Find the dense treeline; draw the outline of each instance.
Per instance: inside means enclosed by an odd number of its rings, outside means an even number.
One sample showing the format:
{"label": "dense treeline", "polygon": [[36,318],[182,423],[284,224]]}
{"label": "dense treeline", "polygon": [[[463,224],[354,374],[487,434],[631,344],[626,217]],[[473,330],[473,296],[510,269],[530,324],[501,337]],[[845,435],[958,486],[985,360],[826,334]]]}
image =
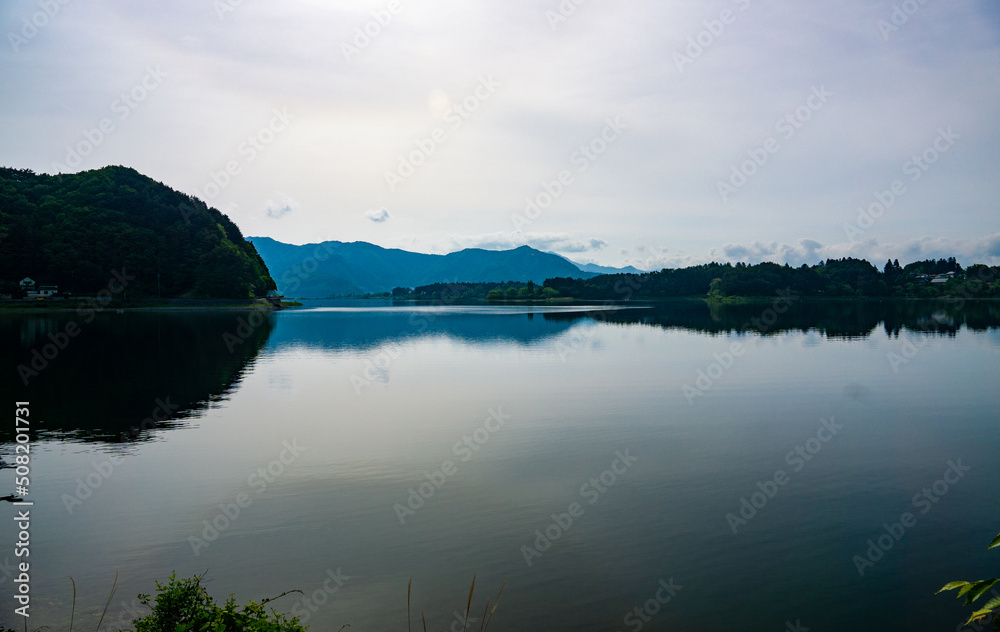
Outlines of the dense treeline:
{"label": "dense treeline", "polygon": [[120,271],[128,280],[122,294],[126,297],[246,298],[263,295],[276,286],[255,247],[245,240],[238,227],[221,212],[130,169],[121,166],[63,175],[34,174],[31,170],[0,169],[0,292],[18,294],[18,282],[27,276],[42,285],[58,285],[60,293],[93,294],[116,283],[113,271]]}
{"label": "dense treeline", "polygon": [[555,290],[538,285],[531,281],[524,283],[508,281],[502,282],[454,283],[437,283],[411,288],[395,287],[390,295],[394,298],[443,301],[447,303],[484,299],[491,300],[527,300],[550,299],[560,296]]}
{"label": "dense treeline", "polygon": [[559,278],[547,279],[543,285],[558,292],[562,296],[584,299],[617,299],[707,296],[713,298],[771,296],[787,291],[798,297],[857,298],[872,297],[929,298],[953,296],[967,298],[1000,297],[1000,268],[976,264],[964,271],[955,258],[920,261],[901,266],[898,261],[887,261],[882,272],[868,261],[852,258],[832,259],[813,266],[803,265],[797,268],[773,263],[747,264],[713,263],[681,269],[665,269],[645,274],[625,274],[603,275],[589,279]]}

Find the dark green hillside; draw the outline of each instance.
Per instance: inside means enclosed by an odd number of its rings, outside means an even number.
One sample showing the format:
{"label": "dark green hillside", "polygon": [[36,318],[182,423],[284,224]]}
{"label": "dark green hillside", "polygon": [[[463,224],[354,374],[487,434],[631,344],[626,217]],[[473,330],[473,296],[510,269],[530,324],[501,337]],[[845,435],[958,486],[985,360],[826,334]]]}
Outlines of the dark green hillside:
{"label": "dark green hillside", "polygon": [[788,292],[797,297],[834,298],[953,298],[972,299],[1000,297],[1000,267],[975,264],[965,269],[953,258],[913,262],[903,267],[896,261],[887,261],[882,271],[868,261],[854,258],[830,259],[813,266],[803,265],[797,268],[767,262],[750,265],[743,263],[714,263],[678,269],[668,269],[642,274],[619,274],[603,275],[588,279],[548,278],[543,285],[556,291],[562,296],[584,299],[649,299],[706,296],[713,298],[778,296],[780,292]]}
{"label": "dark green hillside", "polygon": [[259,296],[276,287],[262,259],[229,218],[217,210],[126,167],[114,166],[75,174],[55,175],[36,174],[29,170],[0,169],[0,279],[4,284],[0,291],[11,292],[11,286],[27,276],[42,285],[58,285],[59,291],[89,296],[108,287],[114,276],[112,271],[123,271],[129,280],[123,294],[128,298],[152,297],[243,298]]}

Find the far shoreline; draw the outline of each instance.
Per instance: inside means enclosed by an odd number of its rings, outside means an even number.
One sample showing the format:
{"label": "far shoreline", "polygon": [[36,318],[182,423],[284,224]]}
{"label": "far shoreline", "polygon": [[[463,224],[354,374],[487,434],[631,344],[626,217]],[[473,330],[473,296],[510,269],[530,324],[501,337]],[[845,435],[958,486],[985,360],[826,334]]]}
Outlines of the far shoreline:
{"label": "far shoreline", "polygon": [[[515,299],[495,300],[479,299],[444,303],[439,299],[394,298],[381,296],[348,296],[349,297],[302,298],[292,299],[275,304],[267,299],[152,299],[157,304],[143,305],[135,302],[98,304],[96,299],[90,298],[45,300],[34,303],[22,299],[0,300],[0,315],[7,314],[62,313],[80,310],[91,310],[97,313],[122,312],[275,311],[305,307],[312,301],[389,301],[419,305],[480,305],[517,307],[555,305],[568,306],[607,305],[640,307],[673,302],[694,303],[699,302],[708,305],[748,305],[775,301],[774,296],[725,297],[719,298],[702,296],[618,299],[560,297],[555,299]],[[795,303],[816,303],[931,302],[944,303],[1000,301],[998,297],[793,297]]]}
{"label": "far shoreline", "polygon": [[215,311],[276,311],[296,305],[292,302],[283,301],[279,304],[264,298],[254,299],[143,299],[132,301],[115,301],[103,302],[93,297],[79,297],[68,299],[47,299],[35,301],[20,299],[0,300],[0,314],[21,314],[74,312],[80,310],[88,310],[96,313],[107,312],[160,312]]}

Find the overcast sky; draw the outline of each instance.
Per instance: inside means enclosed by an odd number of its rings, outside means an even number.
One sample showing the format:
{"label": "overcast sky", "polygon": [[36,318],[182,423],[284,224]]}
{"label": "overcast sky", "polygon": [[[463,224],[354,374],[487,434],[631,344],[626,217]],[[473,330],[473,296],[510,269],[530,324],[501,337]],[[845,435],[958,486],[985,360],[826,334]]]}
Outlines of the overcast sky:
{"label": "overcast sky", "polygon": [[843,0],[821,2],[630,0],[285,0],[177,0],[149,3],[103,0],[5,0],[0,7],[4,39],[0,63],[0,164],[54,174],[124,164],[221,209],[249,236],[261,235],[292,243],[359,240],[424,252],[444,253],[471,246],[498,249],[526,244],[580,261],[654,269],[718,260],[805,263],[850,255],[881,262],[956,255],[963,262],[1000,262],[1000,5],[994,0]]}

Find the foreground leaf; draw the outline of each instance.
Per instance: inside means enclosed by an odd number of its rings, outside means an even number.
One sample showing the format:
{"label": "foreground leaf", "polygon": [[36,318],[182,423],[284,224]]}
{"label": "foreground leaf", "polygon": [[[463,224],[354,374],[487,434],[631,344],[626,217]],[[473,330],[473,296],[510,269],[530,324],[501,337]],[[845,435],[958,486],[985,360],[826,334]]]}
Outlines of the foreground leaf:
{"label": "foreground leaf", "polygon": [[994,578],[977,582],[967,596],[965,605],[970,605],[987,591],[1000,581],[1000,579]]}

